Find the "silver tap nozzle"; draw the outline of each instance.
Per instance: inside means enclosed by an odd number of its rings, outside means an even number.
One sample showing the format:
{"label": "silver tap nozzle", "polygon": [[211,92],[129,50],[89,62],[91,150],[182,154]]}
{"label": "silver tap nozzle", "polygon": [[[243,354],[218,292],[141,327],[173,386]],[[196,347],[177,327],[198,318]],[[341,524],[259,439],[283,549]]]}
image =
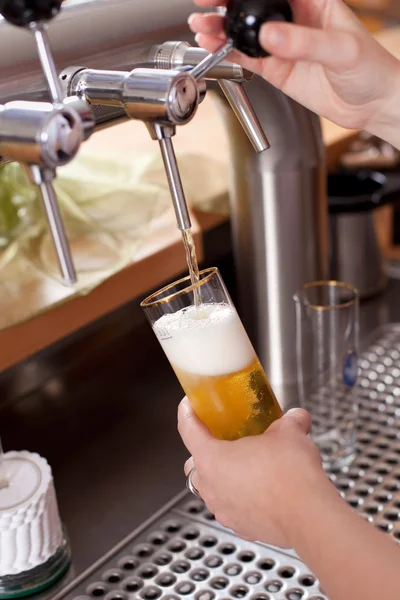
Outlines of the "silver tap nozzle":
{"label": "silver tap nozzle", "polygon": [[150,133],[151,137],[159,142],[160,149],[168,182],[176,218],[179,230],[186,230],[191,228],[191,223],[177,161],[171,137],[175,134],[175,129],[161,126],[153,123],[146,123]]}
{"label": "silver tap nozzle", "polygon": [[191,66],[190,74],[197,80],[204,78],[217,80],[224,94],[247,135],[256,152],[261,152],[268,149],[270,145],[244,88],[243,82],[252,78],[254,75],[239,66],[224,60],[232,50],[232,45],[228,43],[212,55],[199,48],[193,48],[185,42],[167,42],[161,45],[152,47],[148,60],[158,69],[185,67]]}

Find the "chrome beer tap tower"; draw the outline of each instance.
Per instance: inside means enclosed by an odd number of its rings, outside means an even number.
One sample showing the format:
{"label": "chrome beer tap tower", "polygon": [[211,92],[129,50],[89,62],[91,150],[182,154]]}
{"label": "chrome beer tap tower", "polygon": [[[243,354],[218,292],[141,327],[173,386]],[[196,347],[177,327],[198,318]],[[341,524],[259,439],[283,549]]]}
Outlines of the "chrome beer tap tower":
{"label": "chrome beer tap tower", "polygon": [[[226,122],[231,149],[231,220],[239,288],[242,298],[240,311],[273,386],[285,405],[284,388],[295,383],[293,292],[305,281],[323,277],[327,267],[326,200],[323,184],[325,178],[322,139],[318,119],[253,74],[225,60],[233,48],[253,57],[267,56],[258,43],[259,28],[268,19],[293,20],[287,0],[230,0],[224,19],[228,42],[214,55],[188,45],[186,18],[191,9],[190,0],[172,0],[163,27],[154,21],[154,12],[166,10],[165,3],[151,0],[144,6],[117,0],[110,2],[81,0],[61,8],[62,0],[0,0],[0,56],[0,163],[9,160],[17,161],[25,166],[32,182],[39,187],[57,254],[63,282],[68,285],[76,283],[76,274],[60,212],[52,185],[57,169],[74,159],[81,145],[97,129],[127,118],[144,121],[153,139],[159,143],[179,228],[186,231],[191,225],[172,140],[177,128],[191,121],[206,93],[206,80],[215,80],[219,83],[221,115]],[[26,86],[28,70],[33,68],[30,48],[22,34],[33,37],[46,83],[45,88],[40,77],[30,75],[30,85]],[[16,47],[15,76],[10,78],[11,61],[1,51],[7,42],[11,53]],[[176,41],[165,41],[165,31],[174,31]],[[130,19],[133,27],[125,29]]]}

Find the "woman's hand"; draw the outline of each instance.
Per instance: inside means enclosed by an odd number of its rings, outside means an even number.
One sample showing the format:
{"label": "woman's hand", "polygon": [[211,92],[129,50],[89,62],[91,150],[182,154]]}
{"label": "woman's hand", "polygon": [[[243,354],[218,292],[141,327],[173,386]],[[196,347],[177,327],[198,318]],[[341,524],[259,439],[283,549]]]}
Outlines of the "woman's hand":
{"label": "woman's hand", "polygon": [[301,516],[304,505],[311,495],[319,494],[327,490],[337,495],[322,469],[319,452],[307,435],[310,429],[310,416],[301,409],[293,410],[277,421],[261,436],[248,437],[232,442],[217,441],[194,414],[185,398],[179,407],[178,428],[183,440],[192,457],[185,465],[186,476],[195,464],[196,470],[193,475],[193,483],[210,510],[219,522],[232,530],[243,539],[256,540],[286,548],[292,547],[293,542],[291,536],[295,529],[293,525]]}
{"label": "woman's hand", "polygon": [[[364,130],[387,139],[390,134],[390,127],[396,124],[399,128],[398,105],[400,94],[400,63],[373,38],[347,6],[340,0],[291,0],[296,24],[271,22],[264,25],[260,33],[260,44],[274,56],[263,59],[252,59],[232,52],[231,59],[261,76],[288,95],[314,112],[344,127]],[[199,35],[195,38],[199,45],[212,53],[221,46],[225,37],[222,30],[222,15],[212,14],[193,14],[189,20],[191,30]],[[225,0],[195,0],[199,6],[220,5],[227,4]]]}

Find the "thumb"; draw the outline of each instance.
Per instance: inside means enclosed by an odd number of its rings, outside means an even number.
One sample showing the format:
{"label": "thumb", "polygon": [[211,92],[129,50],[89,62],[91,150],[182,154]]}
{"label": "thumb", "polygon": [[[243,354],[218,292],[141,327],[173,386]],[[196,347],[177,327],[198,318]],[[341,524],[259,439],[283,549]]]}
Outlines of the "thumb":
{"label": "thumb", "polygon": [[195,456],[200,451],[204,452],[207,446],[215,439],[204,424],[197,418],[193,411],[187,398],[185,397],[181,402],[178,409],[178,430],[186,447],[190,454]]}
{"label": "thumb", "polygon": [[329,69],[348,68],[355,64],[362,51],[362,45],[358,34],[336,30],[324,30],[285,23],[268,22],[260,29],[260,44],[268,51],[276,57],[292,61],[302,60],[321,64]]}
{"label": "thumb", "polygon": [[305,435],[309,434],[311,430],[311,418],[308,412],[303,409],[299,408],[295,408],[288,411],[282,418],[275,421],[267,431],[271,431],[275,428],[284,429],[294,429],[301,433]]}

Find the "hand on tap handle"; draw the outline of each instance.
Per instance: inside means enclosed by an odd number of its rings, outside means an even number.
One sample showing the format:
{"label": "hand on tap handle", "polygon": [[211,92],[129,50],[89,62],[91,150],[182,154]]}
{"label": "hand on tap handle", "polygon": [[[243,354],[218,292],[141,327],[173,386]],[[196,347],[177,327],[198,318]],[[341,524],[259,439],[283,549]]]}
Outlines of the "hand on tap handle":
{"label": "hand on tap handle", "polygon": [[[48,86],[53,106],[45,103],[11,103],[3,109],[3,122],[4,132],[0,131],[0,144],[8,157],[26,164],[32,182],[38,186],[42,199],[58,259],[61,274],[65,283],[70,284],[76,283],[77,278],[65,229],[52,184],[57,167],[67,163],[75,156],[84,137],[83,127],[80,116],[71,105],[69,107],[63,104],[64,96],[45,29],[46,22],[52,19],[60,11],[62,0],[0,0],[0,14],[13,25],[30,29],[34,36],[40,61]],[[17,124],[23,121],[28,131],[22,134],[22,141],[17,134]],[[54,122],[54,128],[49,135],[49,122]]]}
{"label": "hand on tap handle", "polygon": [[259,36],[260,30],[264,23],[271,21],[293,22],[293,16],[291,7],[287,0],[229,0],[224,20],[224,29],[227,39],[231,41],[233,48],[250,57],[257,58],[265,57],[269,55],[268,51],[259,44]]}
{"label": "hand on tap handle", "polygon": [[[400,114],[398,110],[398,99],[400,95],[400,63],[373,38],[348,6],[341,0],[291,0],[294,23],[276,22],[272,11],[267,22],[262,23],[256,14],[248,16],[254,24],[253,36],[258,30],[258,40],[261,47],[272,56],[265,58],[253,58],[234,52],[229,56],[232,61],[261,76],[288,95],[314,112],[344,127],[365,130],[384,139],[395,146],[400,147]],[[233,39],[232,8],[236,6],[236,0],[228,8],[226,16],[213,12],[206,14],[193,14],[188,21],[199,45],[210,52],[218,51],[229,36]],[[200,6],[227,7],[227,0],[194,0]],[[275,6],[275,0],[240,0],[239,4],[244,7],[254,2],[267,8]]]}
{"label": "hand on tap handle", "polygon": [[265,57],[270,54],[259,44],[259,34],[261,26],[268,21],[292,21],[292,12],[287,0],[228,0],[225,14],[222,21],[227,43],[212,52],[211,56],[193,69],[192,75],[197,78],[203,77],[226,57],[234,49],[250,57],[257,58]]}

